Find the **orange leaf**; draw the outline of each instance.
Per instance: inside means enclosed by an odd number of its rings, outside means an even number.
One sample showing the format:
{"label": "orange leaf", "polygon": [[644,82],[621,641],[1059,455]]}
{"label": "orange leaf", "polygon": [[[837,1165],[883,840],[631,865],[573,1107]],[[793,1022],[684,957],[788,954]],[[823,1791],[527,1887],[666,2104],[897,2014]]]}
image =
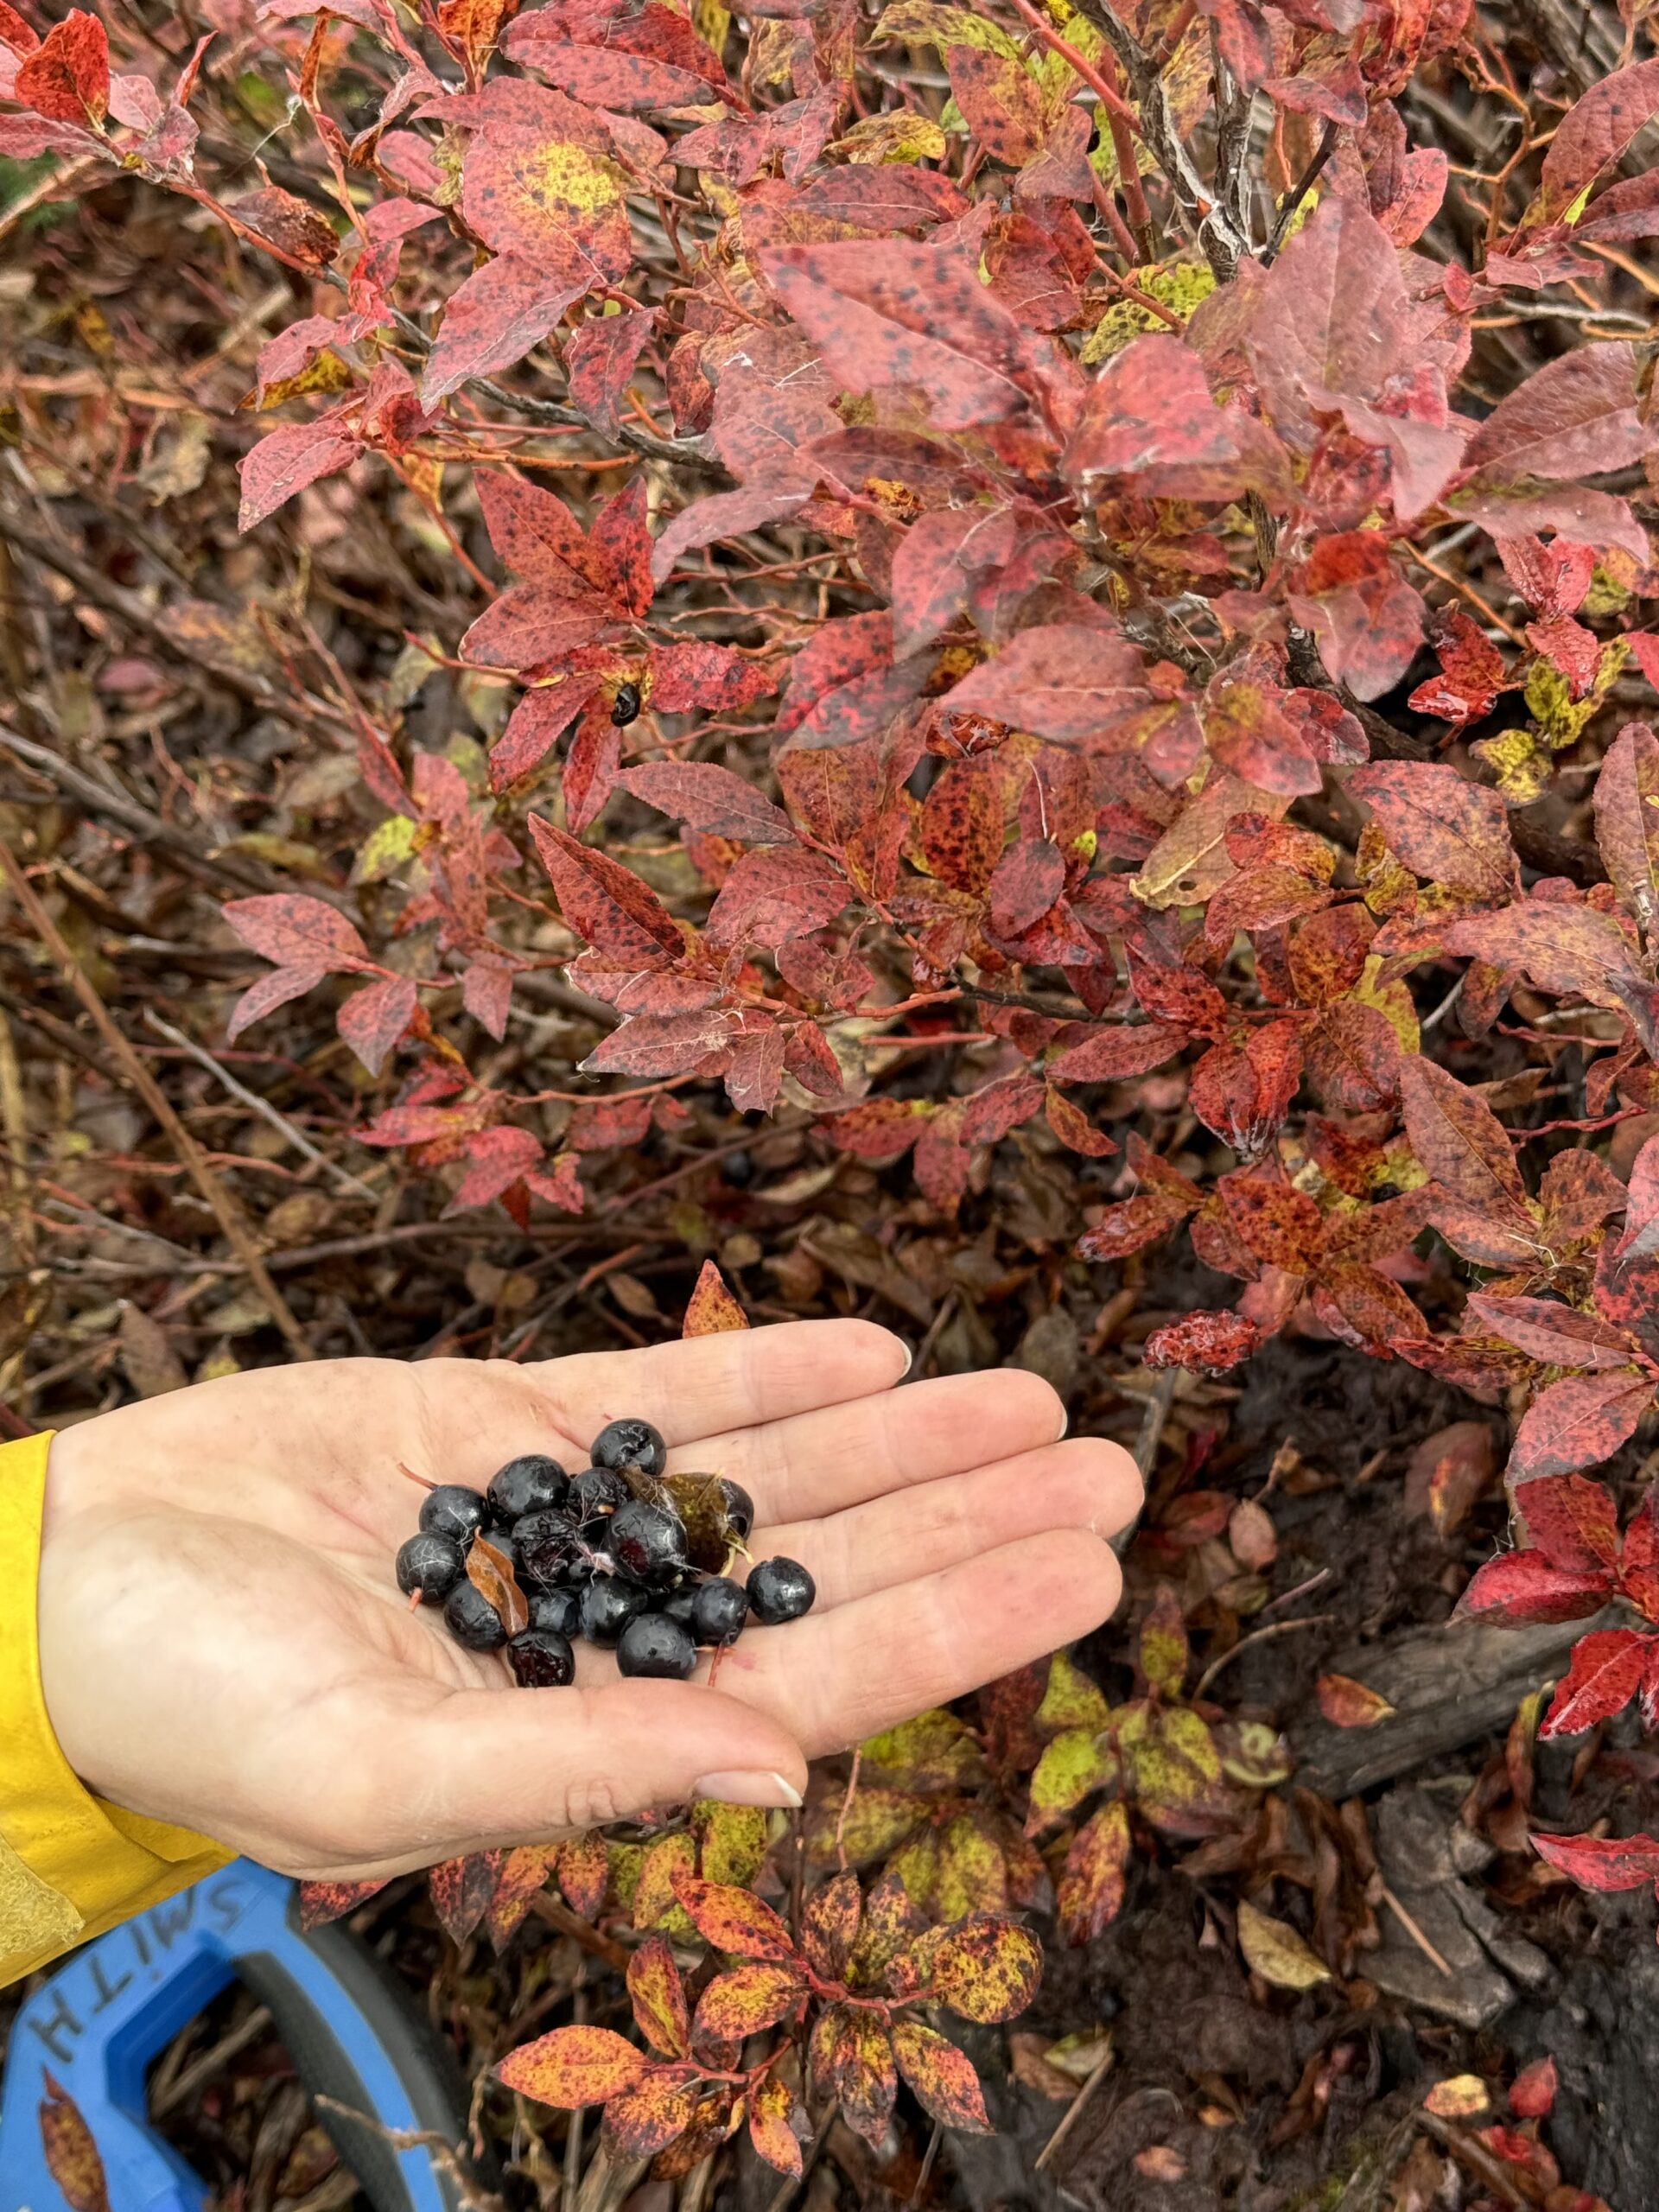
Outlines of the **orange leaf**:
{"label": "orange leaf", "polygon": [[1370,1727],[1391,1716],[1396,1709],[1378,1693],[1352,1679],[1341,1675],[1329,1674],[1319,1677],[1315,1688],[1321,1711],[1327,1721],[1341,1728]]}
{"label": "orange leaf", "polygon": [[806,1986],[800,1974],[789,1967],[753,1961],[714,1979],[706,1987],[697,2005],[696,2026],[699,2042],[738,2041],[773,2024],[792,2008]]}
{"label": "orange leaf", "polygon": [[676,1866],[671,1876],[674,1893],[704,1940],[718,1950],[746,1957],[791,1964],[798,1956],[786,1926],[773,1910],[747,1890],[704,1881]]}
{"label": "orange leaf", "polygon": [[569,2108],[605,2102],[634,2087],[646,2072],[648,2062],[641,2052],[613,2031],[594,2024],[561,2028],[509,2052],[494,2071],[506,2088],[545,2104]]}
{"label": "orange leaf", "polygon": [[665,1935],[652,1935],[642,1943],[629,1961],[626,1978],[635,2020],[648,2041],[668,2058],[680,2059],[688,2054],[690,2029],[687,2001],[671,1945]]}
{"label": "orange leaf", "polygon": [[303,1933],[341,1917],[386,1886],[384,1879],[358,1882],[303,1881],[301,1885],[301,1929]]}
{"label": "orange leaf", "polygon": [[111,2212],[104,2164],[87,2122],[67,2091],[50,2072],[42,2078],[48,2094],[37,2109],[45,2163],[72,2212]]}
{"label": "orange leaf", "polygon": [[746,1329],[750,1325],[742,1308],[724,1281],[714,1261],[705,1259],[686,1310],[682,1332],[683,1338]]}
{"label": "orange leaf", "polygon": [[592,1830],[567,1840],[558,1849],[557,1869],[560,1887],[573,1910],[589,1920],[595,1918],[603,1904],[608,1878],[609,1853],[602,1837]]}
{"label": "orange leaf", "polygon": [[508,1852],[487,1910],[486,1923],[491,1940],[499,1952],[527,1916],[532,1898],[544,1887],[558,1855],[558,1847],[523,1847]]}
{"label": "orange leaf", "polygon": [[858,1933],[863,1900],[857,1876],[848,1871],[838,1874],[813,1891],[804,1905],[801,1920],[803,1950],[814,1970],[824,1979],[841,1980]]}
{"label": "orange leaf", "polygon": [[652,2158],[682,2135],[696,2114],[698,2090],[696,2078],[677,2068],[652,2069],[636,2086],[624,2089],[606,2104],[604,2133],[620,2152],[631,2158]]}
{"label": "orange leaf", "polygon": [[796,2101],[787,2084],[773,2074],[763,2081],[751,2101],[748,2115],[750,2138],[757,2155],[774,2169],[790,2177],[798,2177],[804,2169],[800,2141],[791,2123],[796,2111]]}
{"label": "orange leaf", "polygon": [[901,1997],[925,1993],[970,2020],[987,2024],[1014,2018],[1030,2004],[1042,1976],[1042,1950],[1035,1936],[1013,1922],[995,1916],[975,1915],[951,1928],[926,1936],[895,1961],[890,1971],[890,1986]]}
{"label": "orange leaf", "polygon": [[992,2133],[975,2069],[964,2053],[939,2033],[914,2021],[900,2020],[892,2029],[892,2045],[899,2072],[928,2114],[942,2126],[969,2133]]}

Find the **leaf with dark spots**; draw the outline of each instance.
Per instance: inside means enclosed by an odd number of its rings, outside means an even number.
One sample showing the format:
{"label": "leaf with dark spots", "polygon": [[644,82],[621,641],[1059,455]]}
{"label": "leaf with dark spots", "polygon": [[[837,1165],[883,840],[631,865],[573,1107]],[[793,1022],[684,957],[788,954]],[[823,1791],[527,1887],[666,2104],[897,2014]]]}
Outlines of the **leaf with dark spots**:
{"label": "leaf with dark spots", "polygon": [[1469,783],[1451,766],[1436,763],[1396,762],[1360,768],[1349,779],[1349,789],[1375,810],[1391,850],[1421,878],[1487,899],[1501,896],[1517,888],[1516,863],[1510,839],[1506,808],[1497,792]]}
{"label": "leaf with dark spots", "polygon": [[832,374],[848,389],[912,388],[926,394],[937,428],[960,430],[1020,413],[1028,404],[1020,378],[1027,370],[1030,346],[1020,326],[982,284],[970,260],[959,248],[906,243],[850,241],[823,245],[781,247],[760,257],[763,272],[787,310],[817,345]]}
{"label": "leaf with dark spots", "polygon": [[1261,1333],[1255,1322],[1233,1312],[1196,1312],[1153,1331],[1143,1345],[1143,1363],[1151,1369],[1182,1367],[1217,1374],[1227,1372],[1252,1353],[1260,1344]]}
{"label": "leaf with dark spots", "polygon": [[1603,1892],[1642,1888],[1659,1878],[1659,1840],[1641,1833],[1625,1838],[1584,1836],[1560,1837],[1533,1831],[1529,1839],[1541,1858],[1583,1887]]}
{"label": "leaf with dark spots", "polygon": [[22,54],[8,95],[46,119],[87,127],[101,124],[109,110],[111,83],[108,35],[100,19],[84,10],[73,9]]}
{"label": "leaf with dark spots", "polygon": [[828,856],[794,843],[762,848],[744,855],[729,873],[709,912],[706,930],[709,944],[718,948],[753,943],[771,949],[791,936],[810,933],[835,919],[847,905],[852,891],[844,874]]}
{"label": "leaf with dark spots", "polygon": [[443,1862],[429,1870],[429,1885],[434,1908],[445,1930],[457,1945],[463,1944],[480,1925],[493,1899],[506,1853],[498,1850],[472,1853]]}
{"label": "leaf with dark spots", "polygon": [[1472,1205],[1495,1207],[1501,1217],[1524,1210],[1526,1194],[1509,1136],[1484,1102],[1434,1062],[1412,1053],[1402,1058],[1400,1078],[1406,1130],[1419,1163],[1446,1192]]}
{"label": "leaf with dark spots", "polygon": [[565,311],[588,288],[590,276],[531,257],[503,253],[481,264],[448,296],[442,324],[427,359],[421,386],[422,404],[432,408],[469,381],[512,365],[546,338]]}
{"label": "leaf with dark spots", "polygon": [[616,438],[620,429],[620,411],[641,356],[651,338],[655,321],[655,309],[645,308],[589,315],[563,342],[569,401],[592,426],[606,437]]}
{"label": "leaf with dark spots", "polygon": [[41,2147],[45,2165],[70,2212],[111,2212],[105,2168],[94,2136],[78,2104],[53,2074],[46,2070],[41,2078],[47,2094],[36,2107]]}
{"label": "leaf with dark spots", "polygon": [[949,694],[951,709],[984,714],[1058,742],[1109,736],[1115,724],[1144,709],[1149,700],[1141,655],[1125,638],[1101,629],[1065,623],[1020,631],[996,656],[971,672]]}
{"label": "leaf with dark spots", "polygon": [[1605,1572],[1576,1572],[1552,1565],[1541,1551],[1517,1551],[1503,1554],[1480,1567],[1465,1590],[1457,1608],[1459,1618],[1491,1618],[1506,1625],[1545,1624],[1589,1618],[1600,1611],[1613,1593],[1612,1578]]}
{"label": "leaf with dark spots", "polygon": [[1655,1640],[1628,1628],[1586,1634],[1574,1647],[1568,1672],[1557,1686],[1554,1697],[1537,1731],[1541,1739],[1578,1733],[1610,1719],[1630,1702],[1642,1684]]}
{"label": "leaf with dark spots", "polygon": [[1654,1398],[1653,1376],[1623,1367],[1592,1374],[1569,1376],[1549,1386],[1533,1402],[1517,1429],[1507,1474],[1511,1481],[1564,1472],[1605,1461],[1625,1441]]}
{"label": "leaf with dark spots", "polygon": [[1027,838],[1011,846],[998,862],[988,885],[990,920],[999,936],[1014,937],[1028,929],[1052,908],[1065,889],[1066,870],[1064,856],[1053,842]]}
{"label": "leaf with dark spots", "polygon": [[1503,1297],[1472,1292],[1466,1301],[1468,1313],[1485,1329],[1503,1338],[1535,1359],[1572,1370],[1629,1366],[1633,1349],[1623,1332],[1594,1316],[1549,1300],[1529,1296]]}
{"label": "leaf with dark spots", "polygon": [[938,2125],[967,2134],[993,2133],[976,2072],[968,2056],[936,2031],[912,2020],[902,2019],[893,2024],[891,2044],[899,2074],[930,2117]]}
{"label": "leaf with dark spots", "polygon": [[372,983],[351,995],[339,1009],[336,1024],[340,1036],[372,1076],[378,1074],[387,1057],[407,1030],[418,1006],[418,988],[413,978],[397,976]]}
{"label": "leaf with dark spots", "polygon": [[1062,463],[1067,474],[1081,479],[1122,476],[1139,497],[1230,500],[1250,490],[1282,494],[1288,483],[1288,462],[1281,443],[1265,426],[1241,410],[1216,405],[1197,353],[1174,336],[1155,334],[1138,339],[1109,361],[1093,385]]}
{"label": "leaf with dark spots", "polygon": [[897,2081],[893,2047],[888,2032],[874,2014],[843,2005],[830,2005],[821,2013],[812,2031],[808,2051],[812,2086],[817,2097],[835,2099],[849,2126],[872,2146],[879,2146],[886,2136],[896,2097]]}
{"label": "leaf with dark spots", "polygon": [[650,804],[704,833],[760,843],[779,844],[793,842],[794,831],[786,814],[743,779],[718,764],[691,761],[647,762],[624,771],[619,779],[623,787]]}
{"label": "leaf with dark spots", "polygon": [[595,947],[651,968],[664,966],[683,952],[685,940],[672,918],[642,880],[607,855],[582,843],[539,817],[531,816],[529,827],[566,920]]}
{"label": "leaf with dark spots", "polygon": [[363,450],[361,437],[327,416],[309,423],[283,425],[261,439],[238,465],[242,492],[237,526],[245,532],[266,519],[301,489],[349,466]]}
{"label": "leaf with dark spots", "polygon": [[493,2070],[505,2088],[543,2103],[570,2108],[607,2101],[639,2084],[649,2064],[645,2056],[613,2031],[594,2024],[563,2027],[510,2051]]}
{"label": "leaf with dark spots", "polygon": [[1477,487],[1507,487],[1529,479],[1565,479],[1609,472],[1637,461],[1659,443],[1659,426],[1643,421],[1638,392],[1637,350],[1629,341],[1615,340],[1572,352],[1547,361],[1504,398],[1478,426],[1464,455]]}

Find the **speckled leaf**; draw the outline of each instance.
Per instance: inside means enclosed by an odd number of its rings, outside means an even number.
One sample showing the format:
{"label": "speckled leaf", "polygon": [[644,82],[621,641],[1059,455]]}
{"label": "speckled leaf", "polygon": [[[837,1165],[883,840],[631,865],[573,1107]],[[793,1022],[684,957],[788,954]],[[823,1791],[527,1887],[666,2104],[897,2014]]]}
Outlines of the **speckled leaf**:
{"label": "speckled leaf", "polygon": [[749,2099],[748,2120],[750,2140],[758,2156],[774,2170],[790,2177],[798,2177],[803,2170],[803,2152],[793,2123],[797,2114],[797,2101],[787,2083],[775,2073],[767,2075]]}
{"label": "speckled leaf", "polygon": [[437,1865],[429,1871],[429,1885],[434,1908],[444,1929],[457,1945],[464,1943],[480,1924],[493,1899],[507,1853],[498,1850],[467,1854]]}
{"label": "speckled leaf", "polygon": [[909,2018],[894,2023],[891,2043],[899,2073],[926,2113],[939,2125],[965,2134],[993,2133],[976,2070],[967,2055],[938,2032]]}
{"label": "speckled leaf", "polygon": [[1115,1799],[1100,1808],[1080,1828],[1070,1846],[1057,1887],[1057,1908],[1062,1933],[1069,1945],[1083,1945],[1093,1940],[1116,1918],[1123,1901],[1131,1842],[1127,1811],[1122,1801]]}
{"label": "speckled leaf", "polygon": [[47,2168],[71,2212],[111,2212],[104,2163],[92,2132],[79,2107],[55,2076],[48,2070],[41,2077],[47,2094],[37,2107],[42,2152]]}
{"label": "speckled leaf", "polygon": [[510,2052],[493,2069],[505,2087],[545,2104],[569,2108],[604,2102],[636,2086],[646,2071],[649,2061],[614,2031],[588,2024],[557,2029]]}
{"label": "speckled leaf", "polygon": [[849,2126],[866,2141],[878,2146],[884,2139],[896,2096],[897,2082],[892,2044],[886,2030],[872,2013],[832,2004],[819,2016],[810,2042],[810,2064],[815,2094],[823,2098],[835,2098]]}

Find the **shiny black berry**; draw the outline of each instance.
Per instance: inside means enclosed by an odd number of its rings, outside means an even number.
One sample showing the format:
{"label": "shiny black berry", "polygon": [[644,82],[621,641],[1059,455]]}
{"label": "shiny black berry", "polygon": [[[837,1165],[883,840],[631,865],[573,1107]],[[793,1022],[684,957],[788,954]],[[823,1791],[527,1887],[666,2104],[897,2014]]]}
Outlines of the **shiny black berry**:
{"label": "shiny black berry", "polygon": [[464,1559],[461,1547],[446,1536],[423,1531],[409,1538],[400,1548],[396,1556],[396,1575],[398,1587],[406,1596],[418,1591],[424,1603],[437,1603],[448,1594],[464,1573]]}
{"label": "shiny black berry", "polygon": [[816,1595],[816,1586],[810,1573],[798,1563],[781,1556],[759,1562],[750,1572],[747,1586],[748,1602],[756,1619],[766,1624],[779,1624],[799,1618],[810,1608]]}
{"label": "shiny black berry", "polygon": [[620,728],[627,726],[637,719],[641,710],[642,700],[639,686],[632,682],[625,682],[617,689],[611,711],[610,718],[613,724]]}
{"label": "shiny black berry", "polygon": [[690,1630],[693,1627],[694,1610],[699,1587],[695,1582],[686,1581],[674,1590],[655,1595],[652,1610]]}
{"label": "shiny black berry", "polygon": [[637,1466],[651,1478],[661,1477],[665,1468],[667,1453],[664,1440],[656,1427],[643,1420],[624,1419],[612,1421],[601,1431],[593,1444],[591,1456],[594,1466],[614,1471],[628,1466]]}
{"label": "shiny black berry", "polygon": [[741,1484],[727,1478],[721,1478],[721,1490],[730,1533],[739,1542],[747,1540],[754,1525],[755,1508],[752,1496]]}
{"label": "shiny black berry", "polygon": [[601,1647],[614,1647],[629,1621],[645,1611],[650,1603],[650,1593],[638,1585],[613,1575],[597,1574],[582,1590],[581,1632],[591,1642]]}
{"label": "shiny black berry", "polygon": [[634,1580],[654,1587],[668,1586],[685,1569],[685,1526],[676,1513],[662,1507],[632,1500],[618,1509],[609,1524],[607,1548],[619,1569]]}
{"label": "shiny black berry", "polygon": [[594,1466],[577,1474],[571,1481],[564,1510],[585,1529],[602,1522],[618,1508],[629,1501],[632,1493],[621,1476],[612,1470]]}
{"label": "shiny black berry", "polygon": [[580,1632],[581,1591],[575,1586],[536,1588],[526,1592],[530,1630],[552,1631],[567,1637],[573,1637]]}
{"label": "shiny black berry", "polygon": [[518,1567],[524,1580],[545,1586],[562,1586],[584,1581],[592,1572],[589,1549],[576,1526],[566,1513],[550,1510],[527,1515],[516,1522],[512,1534],[518,1554]]}
{"label": "shiny black berry", "polygon": [[507,1656],[517,1681],[524,1687],[563,1687],[575,1678],[575,1656],[569,1637],[556,1630],[531,1626],[514,1636],[507,1643]]}
{"label": "shiny black berry", "polygon": [[529,1513],[564,1508],[569,1489],[569,1477],[559,1462],[543,1453],[528,1453],[513,1459],[499,1470],[487,1486],[486,1499],[493,1519],[509,1525]]}
{"label": "shiny black berry", "polygon": [[507,1642],[507,1632],[496,1610],[470,1580],[462,1580],[451,1592],[444,1605],[443,1618],[446,1627],[457,1642],[472,1649],[481,1651],[498,1649]]}
{"label": "shiny black berry", "polygon": [[735,1641],[747,1622],[749,1599],[744,1587],[727,1576],[713,1577],[696,1590],[693,1601],[691,1627],[697,1644],[721,1646]]}
{"label": "shiny black berry", "polygon": [[441,1484],[428,1491],[419,1511],[419,1526],[422,1531],[442,1535],[465,1548],[482,1525],[485,1516],[484,1501],[477,1491],[461,1484]]}
{"label": "shiny black berry", "polygon": [[690,1634],[682,1626],[660,1613],[645,1612],[630,1621],[623,1631],[617,1647],[618,1667],[623,1675],[683,1680],[692,1673],[697,1655]]}

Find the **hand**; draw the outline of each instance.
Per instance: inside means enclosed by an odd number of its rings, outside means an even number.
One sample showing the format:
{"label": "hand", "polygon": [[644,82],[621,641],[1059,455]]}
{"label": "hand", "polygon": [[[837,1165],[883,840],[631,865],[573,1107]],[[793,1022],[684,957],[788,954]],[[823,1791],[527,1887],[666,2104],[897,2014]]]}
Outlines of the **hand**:
{"label": "hand", "polygon": [[[479,1848],[533,1841],[700,1796],[768,1805],[799,1803],[809,1758],[837,1750],[1077,1637],[1110,1614],[1121,1584],[1107,1541],[1139,1504],[1141,1481],[1127,1453],[1101,1440],[1062,1441],[1063,1408],[1046,1382],[1014,1370],[893,1389],[906,1363],[899,1340],[871,1324],[836,1319],[533,1363],[357,1360],[251,1371],[116,1410],[60,1433],[50,1447],[39,1599],[42,1675],[49,1714],[67,1759],[90,1788],[131,1811],[195,1828],[286,1872],[343,1880],[380,1876]],[[415,1529],[421,1493],[397,1469],[482,1487],[499,1464],[524,1450],[547,1450],[575,1471],[605,1420],[623,1414],[650,1418],[670,1440],[671,1466],[732,1475],[757,1501],[752,1554],[798,1557],[817,1580],[817,1607],[785,1628],[751,1630],[721,1658],[718,1685],[621,1679],[610,1655],[583,1647],[574,1687],[516,1689],[503,1659],[456,1646],[430,1608],[410,1613],[392,1578],[395,1548]]]}

